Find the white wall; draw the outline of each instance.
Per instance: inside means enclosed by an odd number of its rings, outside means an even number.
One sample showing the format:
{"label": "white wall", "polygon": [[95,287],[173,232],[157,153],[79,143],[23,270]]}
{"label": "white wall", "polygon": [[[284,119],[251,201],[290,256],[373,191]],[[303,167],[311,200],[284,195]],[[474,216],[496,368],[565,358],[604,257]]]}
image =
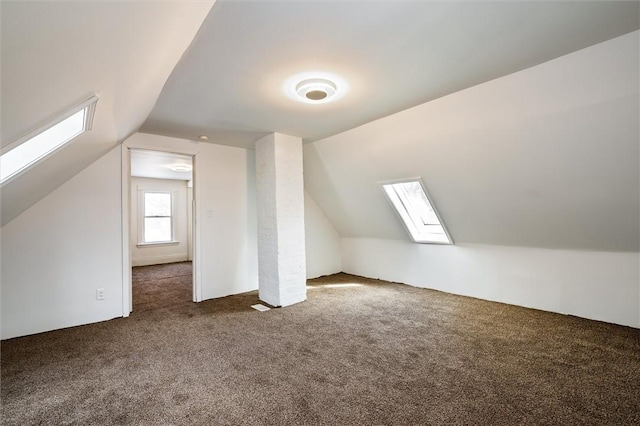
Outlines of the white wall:
{"label": "white wall", "polygon": [[306,264],[307,278],[315,278],[320,276],[334,274],[342,271],[341,246],[341,237],[326,216],[306,190],[304,195],[305,221],[305,230]]}
{"label": "white wall", "polygon": [[[144,134],[135,134],[121,146],[114,149],[1,228],[1,267],[2,339],[31,334],[120,317],[129,307],[127,271],[123,270],[123,256],[128,256],[129,248],[123,253],[123,220],[129,217],[128,205],[123,215],[123,189],[127,194],[130,182],[121,178],[128,175],[122,160],[130,147],[171,151],[195,155],[196,193],[196,217],[201,237],[195,241],[201,261],[199,276],[202,300],[257,289],[257,262],[254,152],[250,150]],[[308,263],[314,275],[324,275],[339,271],[339,238],[319,209],[307,198],[306,232],[312,245]],[[105,301],[96,301],[96,288],[105,288]]]}
{"label": "white wall", "polygon": [[[120,176],[120,147],[117,147],[28,209],[1,229],[2,257],[1,261],[2,339],[105,320],[122,315],[121,207]],[[96,301],[97,288],[105,288],[105,300]]]}
{"label": "white wall", "polygon": [[196,201],[196,235],[196,266],[194,271],[201,288],[199,298],[203,300],[257,289],[256,209],[255,204],[255,156],[253,151],[244,149],[147,134],[137,133],[124,142],[123,147],[166,151],[183,154],[194,155],[194,197]]}
{"label": "white wall", "polygon": [[[180,153],[197,154],[195,168],[198,215],[207,227],[201,230],[202,239],[203,253],[221,253],[220,257],[212,262],[205,257],[203,263],[209,264],[202,270],[200,279],[203,284],[203,300],[257,289],[257,247],[256,238],[257,226],[255,196],[255,151],[141,133],[137,133],[125,142],[125,146],[139,148],[163,150]],[[331,223],[309,195],[305,193],[305,225],[307,278],[311,278],[341,272],[340,237]],[[225,251],[225,242],[229,242],[229,250],[236,248],[236,254]],[[208,218],[209,211],[216,216]],[[215,219],[219,218],[220,222],[216,223]]]}
{"label": "white wall", "polygon": [[[120,317],[127,310],[129,302],[123,268],[122,190],[130,185],[122,183],[122,154],[119,146],[54,191],[2,228],[2,284],[1,291],[3,339]],[[140,134],[136,134],[125,142],[124,149],[128,146],[196,154],[195,170],[199,186],[195,188],[197,200],[197,214],[201,237],[199,241],[201,299],[207,299],[257,289],[257,268],[254,167],[254,152],[243,149]],[[96,288],[105,288],[105,301],[96,301]]]}
{"label": "white wall", "polygon": [[[130,242],[132,266],[140,266],[185,261],[189,259],[189,244],[188,225],[189,219],[187,185],[187,181],[131,177],[131,201]],[[139,228],[142,224],[139,214],[139,209],[141,201],[140,191],[154,191],[169,192],[173,193],[174,213],[174,238],[177,243],[165,244],[139,245]]]}
{"label": "white wall", "polygon": [[501,246],[465,245],[446,246],[440,245],[416,244],[406,241],[374,239],[346,238],[342,240],[343,266],[344,271],[352,274],[404,283],[419,287],[435,289],[447,292],[592,319],[640,328],[640,254],[631,252],[604,252],[507,247]]}

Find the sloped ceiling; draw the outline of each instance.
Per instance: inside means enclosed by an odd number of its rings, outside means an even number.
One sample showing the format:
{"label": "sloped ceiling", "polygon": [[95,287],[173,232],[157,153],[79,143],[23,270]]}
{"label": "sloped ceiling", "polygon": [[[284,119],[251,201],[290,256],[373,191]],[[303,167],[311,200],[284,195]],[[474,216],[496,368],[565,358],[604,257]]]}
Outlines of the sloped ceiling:
{"label": "sloped ceiling", "polygon": [[479,85],[304,146],[305,187],[343,237],[410,240],[380,189],[379,182],[416,177],[422,178],[455,243],[608,251],[640,251],[640,32],[637,31],[513,74]]}
{"label": "sloped ceiling", "polygon": [[[205,21],[191,48],[177,66],[141,131],[193,140],[204,134],[213,142],[252,148],[255,140],[267,132],[278,132],[301,137],[308,143],[483,82],[506,75],[638,29],[638,3],[605,1],[496,1],[490,2],[426,1],[228,1],[219,0]],[[325,71],[340,75],[348,83],[348,93],[337,102],[319,105],[302,104],[286,97],[283,86],[292,75],[309,71]]]}
{"label": "sloped ceiling", "polygon": [[[638,250],[638,35],[640,2],[336,2],[314,1],[217,2],[210,14],[211,2],[90,2],[2,2],[2,146],[96,92],[100,97],[93,131],[2,189],[2,224],[7,222],[138,129],[145,132],[190,139],[206,134],[213,143],[249,147],[264,133],[276,131],[305,138],[305,152],[305,182],[307,189],[344,237],[407,238],[376,184],[380,181],[421,175],[456,242],[599,250]],[[324,105],[298,104],[284,95],[282,85],[292,74],[320,69],[340,74],[349,84],[349,93],[338,102]],[[611,50],[592,47],[584,58],[579,50],[612,39]],[[622,47],[614,38],[625,35],[628,44]]]}
{"label": "sloped ceiling", "polygon": [[1,71],[2,95],[1,99],[2,147],[6,146],[18,138],[55,118],[95,93],[99,97],[92,131],[85,134],[23,175],[1,188],[1,218],[4,225],[137,130],[148,115],[172,70],[193,39],[212,6],[214,1],[113,2],[109,1],[64,2],[20,2],[2,1],[1,6]]}

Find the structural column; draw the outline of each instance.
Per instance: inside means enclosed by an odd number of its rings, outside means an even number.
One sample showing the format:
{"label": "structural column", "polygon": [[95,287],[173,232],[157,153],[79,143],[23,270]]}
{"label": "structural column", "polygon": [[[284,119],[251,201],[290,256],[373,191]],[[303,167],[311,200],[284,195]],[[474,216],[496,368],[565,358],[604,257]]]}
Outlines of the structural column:
{"label": "structural column", "polygon": [[256,141],[256,173],[257,197],[258,243],[259,299],[273,306],[286,306],[306,300],[306,266],[304,212],[304,196],[302,142],[300,138],[276,133],[272,133]]}

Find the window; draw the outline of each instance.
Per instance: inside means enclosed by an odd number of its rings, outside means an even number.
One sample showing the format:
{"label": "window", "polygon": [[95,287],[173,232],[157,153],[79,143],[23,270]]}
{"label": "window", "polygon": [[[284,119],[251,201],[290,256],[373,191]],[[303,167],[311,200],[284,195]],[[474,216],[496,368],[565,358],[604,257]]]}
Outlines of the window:
{"label": "window", "polygon": [[49,124],[28,136],[10,144],[0,157],[0,184],[3,184],[38,162],[71,141],[84,132],[90,130],[97,100],[95,96],[82,104],[62,119]]}
{"label": "window", "polygon": [[450,237],[428,197],[420,179],[414,179],[405,181],[381,184],[383,190],[414,242],[421,243],[429,243],[452,244]]}
{"label": "window", "polygon": [[173,241],[173,235],[172,231],[173,227],[172,208],[172,194],[168,192],[144,192],[144,206],[143,229],[143,243],[164,243]]}

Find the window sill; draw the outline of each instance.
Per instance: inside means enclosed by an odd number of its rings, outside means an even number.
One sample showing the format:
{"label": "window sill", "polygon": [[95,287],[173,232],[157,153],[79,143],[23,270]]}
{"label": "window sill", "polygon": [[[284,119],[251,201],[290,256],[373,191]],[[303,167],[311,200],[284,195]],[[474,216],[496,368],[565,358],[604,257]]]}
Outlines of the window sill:
{"label": "window sill", "polygon": [[142,243],[138,243],[136,246],[139,248],[152,247],[159,246],[163,246],[176,245],[180,243],[179,241],[169,241],[165,242],[160,242]]}

